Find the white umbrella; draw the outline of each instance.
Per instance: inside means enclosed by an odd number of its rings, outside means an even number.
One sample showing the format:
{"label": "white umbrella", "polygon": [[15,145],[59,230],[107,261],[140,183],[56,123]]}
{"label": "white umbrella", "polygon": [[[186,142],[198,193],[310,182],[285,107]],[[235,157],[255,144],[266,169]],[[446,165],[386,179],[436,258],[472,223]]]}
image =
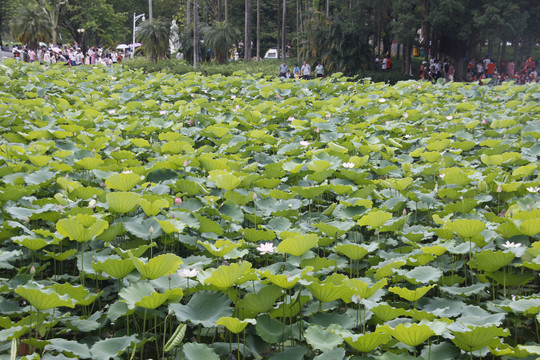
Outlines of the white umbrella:
{"label": "white umbrella", "polygon": [[129,46],[129,45],[124,44],[120,44],[115,48],[119,49],[124,50],[130,47]]}
{"label": "white umbrella", "polygon": [[136,42],[138,43],[133,44],[135,48],[139,47],[143,44]]}

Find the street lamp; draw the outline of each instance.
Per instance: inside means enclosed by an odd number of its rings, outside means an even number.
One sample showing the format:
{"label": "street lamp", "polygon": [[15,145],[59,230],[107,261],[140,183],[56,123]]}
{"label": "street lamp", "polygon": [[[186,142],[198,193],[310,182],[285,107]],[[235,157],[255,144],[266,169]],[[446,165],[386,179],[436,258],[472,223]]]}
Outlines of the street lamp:
{"label": "street lamp", "polygon": [[141,18],[142,18],[142,21],[145,21],[145,14],[136,15],[136,13],[134,13],[133,16],[133,31],[132,44],[132,49],[131,58],[133,58],[135,50],[135,45],[134,47],[135,41],[136,23],[137,20]]}
{"label": "street lamp", "polygon": [[84,44],[84,40],[85,30],[84,28],[81,28],[77,29],[77,31],[80,35],[81,39],[80,49],[81,48],[83,52],[85,49]]}

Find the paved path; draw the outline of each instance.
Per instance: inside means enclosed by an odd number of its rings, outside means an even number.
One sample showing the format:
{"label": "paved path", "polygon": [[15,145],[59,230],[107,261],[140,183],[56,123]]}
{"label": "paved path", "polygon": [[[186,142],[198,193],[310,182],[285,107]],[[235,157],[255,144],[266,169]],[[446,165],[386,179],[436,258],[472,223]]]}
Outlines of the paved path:
{"label": "paved path", "polygon": [[3,61],[4,58],[13,58],[13,54],[10,52],[8,52],[0,51],[0,61]]}

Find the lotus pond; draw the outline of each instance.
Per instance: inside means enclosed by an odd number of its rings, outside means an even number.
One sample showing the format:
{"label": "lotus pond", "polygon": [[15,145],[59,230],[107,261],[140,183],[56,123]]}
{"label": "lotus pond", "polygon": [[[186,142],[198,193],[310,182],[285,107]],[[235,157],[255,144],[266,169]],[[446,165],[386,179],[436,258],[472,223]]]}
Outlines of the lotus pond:
{"label": "lotus pond", "polygon": [[536,359],[540,354],[539,324],[540,216],[540,102],[540,85],[488,85],[403,82],[391,87],[382,83],[354,82],[336,75],[323,81],[290,82],[238,73],[232,77],[146,73],[118,68],[54,67],[8,63],[1,64],[0,101],[0,199],[2,210],[0,241],[0,358],[5,359],[331,359]]}

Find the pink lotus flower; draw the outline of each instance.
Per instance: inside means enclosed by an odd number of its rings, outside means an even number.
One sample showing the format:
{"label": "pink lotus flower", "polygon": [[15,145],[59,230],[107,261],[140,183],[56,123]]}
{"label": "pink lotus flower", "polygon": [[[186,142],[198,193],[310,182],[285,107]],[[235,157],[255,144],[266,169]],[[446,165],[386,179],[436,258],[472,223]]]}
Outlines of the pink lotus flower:
{"label": "pink lotus flower", "polygon": [[275,248],[272,242],[267,242],[263,244],[262,244],[257,247],[257,251],[258,249],[260,253],[260,255],[270,254],[274,252],[275,252]]}
{"label": "pink lotus flower", "polygon": [[110,114],[114,114],[117,112],[114,110],[109,110],[108,113]]}
{"label": "pink lotus flower", "polygon": [[255,193],[253,193],[253,199],[254,201],[257,200],[257,194]]}
{"label": "pink lotus flower", "polygon": [[304,147],[308,147],[310,145],[308,141],[302,140],[301,142],[300,140],[300,145]]}
{"label": "pink lotus flower", "polygon": [[295,120],[295,118],[291,116],[288,118],[289,123],[290,122],[291,122]]}
{"label": "pink lotus flower", "polygon": [[187,124],[190,126],[192,126],[194,123],[193,119],[189,119],[191,120],[188,120]]}
{"label": "pink lotus flower", "polygon": [[174,201],[176,205],[180,206],[182,203],[182,199],[180,197],[176,197]]}
{"label": "pink lotus flower", "polygon": [[408,118],[409,114],[408,116],[408,113],[404,113],[403,116],[404,118]]}
{"label": "pink lotus flower", "polygon": [[501,192],[503,191],[501,184],[500,186],[499,184],[496,191],[500,193]]}
{"label": "pink lotus flower", "polygon": [[189,162],[186,160],[185,159],[183,164],[185,168],[186,167],[189,165]]}
{"label": "pink lotus flower", "polygon": [[161,115],[165,115],[167,112],[164,110],[162,110],[158,113]]}
{"label": "pink lotus flower", "polygon": [[481,123],[483,124],[487,124],[487,122],[485,118],[484,118]]}
{"label": "pink lotus flower", "polygon": [[150,234],[153,234],[155,230],[153,226],[151,225],[149,229]]}

